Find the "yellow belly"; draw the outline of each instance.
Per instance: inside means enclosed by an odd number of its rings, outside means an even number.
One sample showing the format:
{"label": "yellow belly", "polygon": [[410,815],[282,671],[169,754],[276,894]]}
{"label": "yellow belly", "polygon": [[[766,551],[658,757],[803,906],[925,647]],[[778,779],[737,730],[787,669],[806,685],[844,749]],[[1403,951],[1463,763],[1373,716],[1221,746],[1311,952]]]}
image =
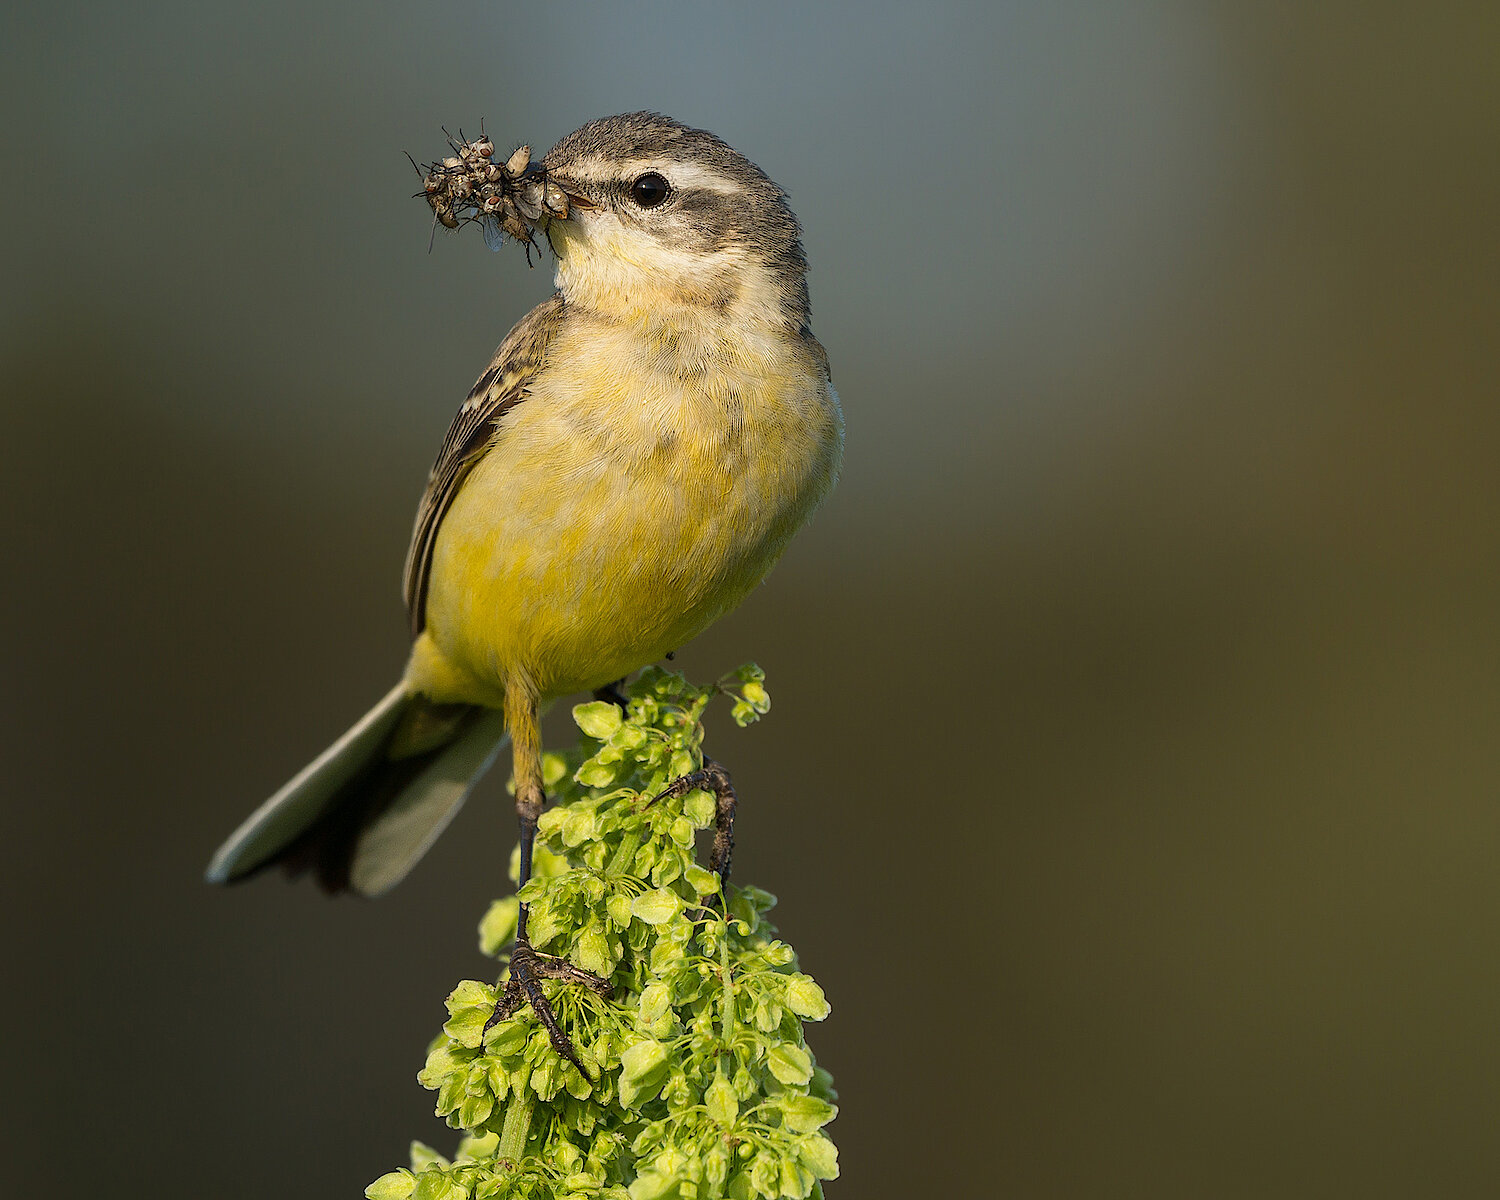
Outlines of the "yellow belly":
{"label": "yellow belly", "polygon": [[468,476],[443,521],[434,550],[425,631],[413,648],[408,685],[439,700],[499,704],[508,683],[518,681],[540,699],[599,687],[675,649],[735,605],[762,579],[832,483],[842,440],[837,402],[817,360],[794,345],[786,355],[745,356],[685,384],[681,372],[616,328],[581,325],[562,337],[533,393],[506,415],[492,446]]}

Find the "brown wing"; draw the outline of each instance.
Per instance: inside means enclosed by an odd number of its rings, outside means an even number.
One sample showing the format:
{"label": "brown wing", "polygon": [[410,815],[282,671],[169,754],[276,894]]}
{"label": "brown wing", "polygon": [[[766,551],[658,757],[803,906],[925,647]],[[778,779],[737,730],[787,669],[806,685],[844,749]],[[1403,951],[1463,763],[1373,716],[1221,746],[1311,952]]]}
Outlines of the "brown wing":
{"label": "brown wing", "polygon": [[417,513],[404,571],[404,590],[413,638],[420,634],[425,624],[425,610],[433,551],[441,521],[470,470],[489,447],[499,417],[524,399],[545,358],[563,314],[562,295],[556,294],[532,310],[511,330],[454,418],[433,467]]}

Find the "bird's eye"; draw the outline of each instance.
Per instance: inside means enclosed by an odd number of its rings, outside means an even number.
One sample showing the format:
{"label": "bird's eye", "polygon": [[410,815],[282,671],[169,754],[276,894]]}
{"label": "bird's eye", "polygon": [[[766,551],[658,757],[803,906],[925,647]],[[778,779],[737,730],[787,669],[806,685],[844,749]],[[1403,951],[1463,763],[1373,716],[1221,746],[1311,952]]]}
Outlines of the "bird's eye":
{"label": "bird's eye", "polygon": [[632,199],[643,208],[652,208],[660,206],[669,196],[670,186],[664,177],[654,172],[649,172],[637,178],[631,185],[630,192]]}

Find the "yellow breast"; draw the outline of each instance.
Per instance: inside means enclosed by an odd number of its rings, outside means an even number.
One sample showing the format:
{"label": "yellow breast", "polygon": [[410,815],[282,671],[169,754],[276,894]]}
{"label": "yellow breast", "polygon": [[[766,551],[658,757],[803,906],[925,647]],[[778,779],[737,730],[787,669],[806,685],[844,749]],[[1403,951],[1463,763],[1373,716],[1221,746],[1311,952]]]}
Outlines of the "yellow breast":
{"label": "yellow breast", "polygon": [[497,704],[508,680],[521,679],[542,698],[598,687],[666,654],[738,603],[766,574],[834,481],[841,448],[841,416],[817,343],[789,331],[726,340],[722,329],[656,329],[575,314],[565,321],[529,397],[506,413],[490,448],[468,476],[440,527],[434,553],[425,632],[415,646],[407,681],[437,699]]}

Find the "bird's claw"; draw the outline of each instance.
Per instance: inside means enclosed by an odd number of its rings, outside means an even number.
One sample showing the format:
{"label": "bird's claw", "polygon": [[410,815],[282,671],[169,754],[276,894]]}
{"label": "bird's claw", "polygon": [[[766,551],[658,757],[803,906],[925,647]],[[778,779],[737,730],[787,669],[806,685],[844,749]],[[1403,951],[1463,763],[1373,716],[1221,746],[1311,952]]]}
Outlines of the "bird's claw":
{"label": "bird's claw", "polygon": [[720,764],[712,760],[707,760],[703,767],[680,777],[647,801],[647,808],[662,800],[679,798],[696,789],[708,790],[718,796],[727,791],[732,794],[733,790],[728,773]]}
{"label": "bird's claw", "polygon": [[715,834],[709,867],[720,878],[719,903],[725,904],[734,842],[734,823],[737,806],[737,797],[728,772],[722,765],[711,759],[705,759],[702,767],[678,778],[647,802],[647,808],[662,800],[679,798],[696,789],[708,791],[715,796]]}
{"label": "bird's claw", "polygon": [[602,998],[609,998],[614,989],[609,982],[558,957],[540,954],[525,940],[518,940],[512,949],[509,978],[482,1030],[481,1037],[497,1024],[510,1017],[524,1005],[530,1004],[537,1018],[547,1031],[554,1050],[573,1064],[585,1078],[592,1082],[594,1078],[581,1061],[568,1035],[562,1030],[550,1003],[540,987],[540,979],[553,979],[567,984],[587,987]]}

